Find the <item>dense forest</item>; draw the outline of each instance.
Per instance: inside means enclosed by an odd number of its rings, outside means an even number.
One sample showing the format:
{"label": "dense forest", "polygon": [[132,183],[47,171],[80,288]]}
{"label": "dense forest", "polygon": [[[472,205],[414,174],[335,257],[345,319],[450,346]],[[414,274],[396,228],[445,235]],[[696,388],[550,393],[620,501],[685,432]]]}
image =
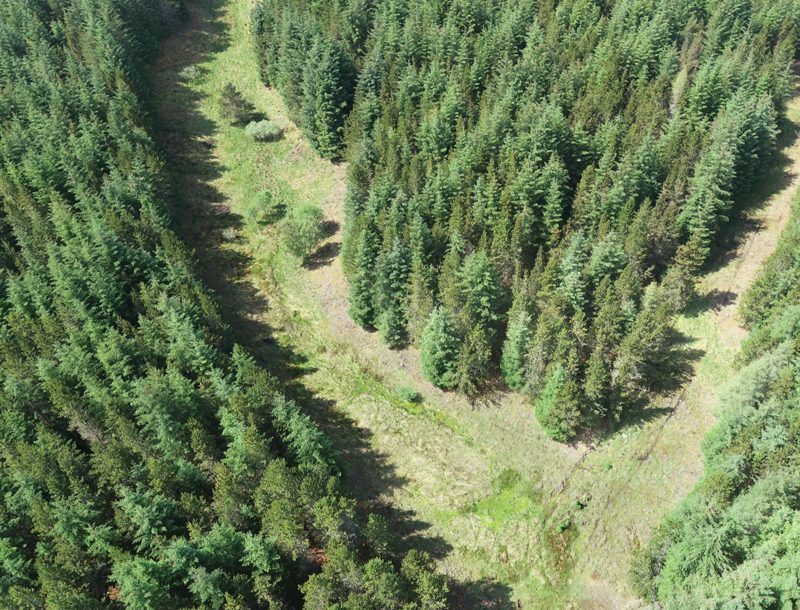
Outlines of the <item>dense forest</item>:
{"label": "dense forest", "polygon": [[752,329],[741,355],[742,368],[721,401],[721,420],[704,440],[705,474],[695,490],[661,526],[635,565],[635,581],[642,596],[661,601],[666,609],[701,608],[744,608],[751,610],[800,607],[800,222],[797,215],[799,202],[795,202],[793,221],[743,304],[742,316]]}
{"label": "dense forest", "polygon": [[328,440],[245,351],[234,345],[212,297],[197,277],[193,256],[173,231],[167,205],[170,189],[159,153],[150,135],[146,63],[157,49],[160,36],[180,22],[183,7],[173,0],[13,0],[0,3],[0,452],[0,607],[11,610],[128,608],[132,610],[290,608],[340,609],[445,608],[447,585],[424,553],[412,551],[400,560],[393,555],[393,537],[383,517],[362,515],[342,492],[339,472]]}
{"label": "dense forest", "polygon": [[[278,90],[319,156],[348,163],[342,260],[349,284],[349,315],[392,348],[418,347],[423,375],[438,387],[473,396],[502,383],[526,396],[542,428],[560,442],[613,426],[654,394],[680,384],[674,319],[693,300],[696,278],[718,247],[727,223],[771,161],[800,48],[800,0],[254,0],[251,26],[260,77]],[[369,514],[347,493],[334,444],[263,364],[237,343],[172,215],[182,213],[156,133],[149,68],[163,37],[182,26],[188,14],[183,0],[5,0],[0,3],[0,610],[223,610],[307,608],[317,610],[443,610],[453,605],[447,580],[423,551],[401,552],[396,530],[382,515]],[[696,487],[637,553],[631,576],[638,595],[665,608],[788,609],[800,604],[800,199],[788,228],[739,310],[749,330],[733,385],[722,392],[718,423],[704,441],[705,472]],[[280,245],[304,261],[323,237],[323,215],[315,201],[287,209]],[[253,121],[246,98],[232,81],[221,91],[221,116],[265,147],[284,136],[280,120]],[[255,214],[275,203],[279,195],[255,192]]]}
{"label": "dense forest", "polygon": [[361,326],[376,329],[389,347],[419,346],[423,373],[437,386],[472,394],[501,375],[508,387],[528,394],[541,424],[555,439],[568,440],[581,430],[612,425],[672,377],[673,318],[692,298],[695,277],[709,257],[738,197],[750,190],[773,149],[796,55],[800,11],[796,0],[724,0],[660,2],[653,0],[334,0],[329,2],[262,0],[253,14],[254,39],[265,82],[278,88],[319,154],[349,160],[343,263],[350,282],[350,316]]}

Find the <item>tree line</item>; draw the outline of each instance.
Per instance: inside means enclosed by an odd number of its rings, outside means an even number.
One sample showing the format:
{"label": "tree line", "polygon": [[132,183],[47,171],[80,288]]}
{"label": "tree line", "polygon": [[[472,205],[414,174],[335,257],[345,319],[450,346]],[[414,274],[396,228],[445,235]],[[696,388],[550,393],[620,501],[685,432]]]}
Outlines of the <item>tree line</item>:
{"label": "tree line", "polygon": [[795,200],[792,219],[777,249],[744,299],[741,314],[751,331],[740,356],[741,369],[720,400],[720,420],[703,440],[704,474],[690,496],[661,524],[635,561],[633,575],[639,595],[661,603],[665,609],[701,608],[745,608],[755,610],[799,607],[800,601],[800,374],[800,225],[798,204]]}
{"label": "tree line", "polygon": [[541,424],[554,438],[567,440],[583,429],[613,424],[662,382],[672,354],[672,319],[691,299],[695,275],[705,262],[737,199],[751,188],[774,147],[779,116],[790,88],[790,67],[797,53],[798,10],[795,0],[565,0],[335,0],[323,3],[298,0],[261,0],[253,14],[254,39],[265,82],[278,87],[320,155],[349,159],[343,263],[350,283],[350,316],[361,326],[376,329],[389,347],[419,346],[424,374],[437,386],[474,394],[499,369],[508,387],[529,394]]}
{"label": "tree line", "polygon": [[194,257],[172,229],[163,161],[152,138],[146,68],[169,24],[179,22],[184,7],[174,0],[17,0],[0,3],[0,411],[0,608],[79,610],[125,608],[132,610],[282,608],[446,608],[447,585],[425,553],[412,551],[400,559],[392,531],[383,517],[363,514],[343,492],[340,473],[328,439],[245,350],[235,345],[211,295],[198,278]]}

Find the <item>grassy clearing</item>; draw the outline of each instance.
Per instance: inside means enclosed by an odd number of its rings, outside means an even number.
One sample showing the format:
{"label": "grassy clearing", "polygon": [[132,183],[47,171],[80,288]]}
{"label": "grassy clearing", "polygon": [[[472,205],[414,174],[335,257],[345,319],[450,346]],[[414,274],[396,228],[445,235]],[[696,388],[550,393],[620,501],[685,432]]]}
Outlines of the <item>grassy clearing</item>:
{"label": "grassy clearing", "polygon": [[[407,545],[427,548],[457,583],[455,607],[532,608],[620,608],[630,601],[626,571],[631,551],[695,482],[701,470],[700,439],[713,420],[714,389],[729,375],[742,333],[735,321],[736,298],[752,279],[761,259],[772,249],[788,208],[789,186],[784,184],[753,217],[764,226],[741,243],[733,256],[705,278],[696,307],[677,324],[684,337],[688,385],[683,393],[659,401],[642,417],[595,447],[565,446],[549,441],[536,424],[531,409],[520,396],[502,393],[474,403],[436,389],[422,379],[414,349],[391,352],[375,336],[355,327],[347,317],[346,287],[338,258],[345,167],[318,159],[291,120],[280,96],[260,84],[248,33],[252,0],[198,0],[192,4],[192,20],[181,32],[167,40],[161,60],[154,66],[153,79],[159,101],[160,137],[175,173],[177,216],[181,231],[197,250],[205,279],[214,290],[237,337],[272,370],[331,435],[340,450],[350,489],[363,505],[386,512],[394,520]],[[329,222],[329,236],[311,266],[304,267],[281,247],[277,228],[252,225],[243,219],[251,197],[267,188],[288,208],[309,203],[321,206]],[[281,141],[258,144],[220,117],[218,95],[228,82],[235,83],[249,101],[285,131]],[[786,164],[797,165],[800,154],[796,147],[785,148]],[[419,402],[400,397],[398,385],[421,394]]]}

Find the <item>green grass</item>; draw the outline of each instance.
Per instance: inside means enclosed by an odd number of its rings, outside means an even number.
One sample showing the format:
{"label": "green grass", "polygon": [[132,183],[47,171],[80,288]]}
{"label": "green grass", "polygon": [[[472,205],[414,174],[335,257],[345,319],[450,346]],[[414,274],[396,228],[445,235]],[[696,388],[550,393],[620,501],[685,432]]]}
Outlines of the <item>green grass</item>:
{"label": "green grass", "polygon": [[533,520],[537,519],[542,520],[545,516],[541,504],[541,500],[538,493],[530,482],[524,480],[518,472],[512,469],[505,469],[499,476],[495,483],[495,494],[483,498],[467,508],[466,511],[479,516],[487,527],[496,533],[500,531],[510,523],[520,518]]}
{"label": "green grass", "polygon": [[[713,420],[715,389],[730,373],[739,342],[716,312],[706,307],[679,319],[678,330],[686,336],[686,348],[698,351],[688,363],[696,375],[680,401],[674,395],[656,403],[650,415],[593,446],[569,447],[550,441],[535,422],[530,406],[518,395],[504,394],[474,402],[434,389],[421,378],[414,352],[393,353],[362,331],[344,326],[333,302],[321,302],[313,283],[337,279],[328,268],[312,272],[282,248],[277,226],[260,227],[241,221],[248,202],[256,192],[267,188],[288,208],[309,203],[333,210],[342,195],[344,168],[318,158],[293,124],[279,95],[261,85],[248,35],[251,0],[198,0],[193,6],[194,22],[165,43],[164,55],[154,68],[165,148],[176,171],[176,205],[181,231],[197,250],[204,273],[238,339],[281,379],[337,444],[352,493],[366,506],[388,503],[405,513],[397,527],[419,522],[407,544],[439,549],[440,568],[456,580],[461,607],[473,607],[481,600],[493,601],[494,607],[559,608],[563,607],[618,608],[631,601],[627,578],[629,553],[692,486],[701,472],[700,439]],[[280,142],[257,143],[219,117],[218,95],[226,83],[233,82],[256,107],[285,130]],[[735,260],[707,278],[701,293],[730,284],[738,269]],[[407,400],[397,392],[399,385],[421,392],[422,401]],[[214,205],[229,206],[231,215],[208,214]]]}

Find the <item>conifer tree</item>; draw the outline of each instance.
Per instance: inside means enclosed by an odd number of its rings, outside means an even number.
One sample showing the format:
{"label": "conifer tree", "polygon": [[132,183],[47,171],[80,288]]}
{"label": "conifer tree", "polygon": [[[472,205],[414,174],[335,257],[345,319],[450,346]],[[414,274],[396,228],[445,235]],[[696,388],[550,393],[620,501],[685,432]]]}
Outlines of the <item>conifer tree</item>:
{"label": "conifer tree", "polygon": [[496,271],[489,257],[483,252],[476,252],[466,257],[458,274],[458,281],[459,303],[464,325],[468,329],[476,328],[482,331],[491,342],[495,335],[498,325],[502,317],[505,296],[498,280]]}
{"label": "conifer tree", "polygon": [[356,272],[350,287],[350,304],[349,313],[352,319],[361,326],[369,328],[376,324],[376,297],[375,293],[377,277],[376,265],[380,248],[379,238],[373,223],[369,222],[365,225],[362,232],[355,262]]}
{"label": "conifer tree", "polygon": [[[628,2],[614,2],[604,9],[575,7],[570,19],[561,19],[561,9],[536,7],[528,0],[510,9],[498,0],[489,0],[477,11],[447,0],[437,9],[414,11],[416,0],[401,11],[385,2],[305,3],[288,0],[266,0],[254,19],[267,74],[296,111],[316,108],[314,100],[334,98],[337,82],[347,106],[345,136],[352,159],[348,188],[343,262],[350,284],[365,280],[354,262],[363,227],[371,217],[384,257],[397,236],[410,245],[412,265],[406,289],[408,326],[418,338],[435,302],[452,313],[460,334],[476,346],[487,340],[496,359],[506,319],[514,321],[503,297],[494,323],[476,322],[465,308],[459,277],[465,259],[478,252],[490,257],[501,293],[541,255],[544,270],[533,319],[554,316],[581,322],[568,325],[579,348],[574,380],[583,388],[590,372],[594,395],[607,385],[609,362],[602,363],[601,351],[611,357],[639,312],[642,286],[654,282],[661,286],[657,297],[683,308],[692,290],[684,245],[695,239],[694,255],[709,254],[735,200],[751,183],[773,147],[775,120],[789,83],[786,70],[794,54],[795,26],[783,8],[768,19],[758,0],[713,5],[701,19],[677,5],[630,10]],[[596,289],[607,278],[627,284],[617,290],[626,322],[614,345],[596,351],[591,330],[601,306]],[[298,96],[299,73],[313,54],[321,67],[328,47],[334,49],[329,66],[304,70],[311,82],[327,83]],[[481,350],[464,349],[461,370],[491,369],[492,361],[478,365]],[[310,119],[300,122],[312,141],[328,131]],[[380,325],[381,304],[374,304],[370,323]],[[538,364],[532,377],[540,380],[545,371]],[[357,299],[364,295],[363,286],[353,290]],[[341,78],[351,68],[358,76]]]}
{"label": "conifer tree", "polygon": [[443,307],[439,306],[434,309],[423,332],[420,344],[420,356],[424,375],[432,384],[445,389],[451,389],[455,387],[458,381],[456,374],[461,341],[452,318]]}
{"label": "conifer tree", "polygon": [[672,311],[667,303],[644,309],[637,317],[632,329],[620,343],[612,374],[613,383],[629,404],[639,399],[655,381],[660,380],[665,371],[670,370],[665,365],[669,357],[671,346],[669,339],[672,331]]}
{"label": "conifer tree", "polygon": [[568,441],[573,437],[579,424],[580,410],[580,393],[578,385],[562,364],[558,363],[552,367],[542,390],[535,402],[535,414],[538,421],[549,435],[553,438],[560,441]]}
{"label": "conifer tree", "polygon": [[345,119],[349,105],[348,77],[347,60],[336,44],[319,34],[311,45],[304,66],[303,92],[301,110],[301,120],[309,135],[313,146],[320,155],[327,158],[336,158],[341,151]]}
{"label": "conifer tree", "polygon": [[501,362],[501,370],[505,381],[509,388],[516,390],[521,390],[525,383],[525,371],[527,360],[528,350],[532,336],[533,321],[529,313],[521,309],[510,322],[503,348]]}
{"label": "conifer tree", "polygon": [[455,387],[460,393],[472,396],[479,392],[482,381],[489,376],[492,368],[491,364],[492,352],[492,340],[493,336],[480,326],[476,326],[469,329],[461,344],[457,360],[455,374],[456,378]]}
{"label": "conifer tree", "polygon": [[465,254],[466,245],[460,231],[457,230],[451,234],[446,256],[439,271],[438,291],[442,302],[445,306],[452,311],[458,311],[460,304],[459,284],[458,275],[462,265]]}
{"label": "conifer tree", "polygon": [[378,301],[381,312],[379,317],[378,326],[383,340],[392,348],[402,347],[407,341],[407,310],[406,306],[407,288],[409,273],[409,254],[408,249],[400,239],[396,237],[391,249],[384,258],[379,270],[378,293]]}

